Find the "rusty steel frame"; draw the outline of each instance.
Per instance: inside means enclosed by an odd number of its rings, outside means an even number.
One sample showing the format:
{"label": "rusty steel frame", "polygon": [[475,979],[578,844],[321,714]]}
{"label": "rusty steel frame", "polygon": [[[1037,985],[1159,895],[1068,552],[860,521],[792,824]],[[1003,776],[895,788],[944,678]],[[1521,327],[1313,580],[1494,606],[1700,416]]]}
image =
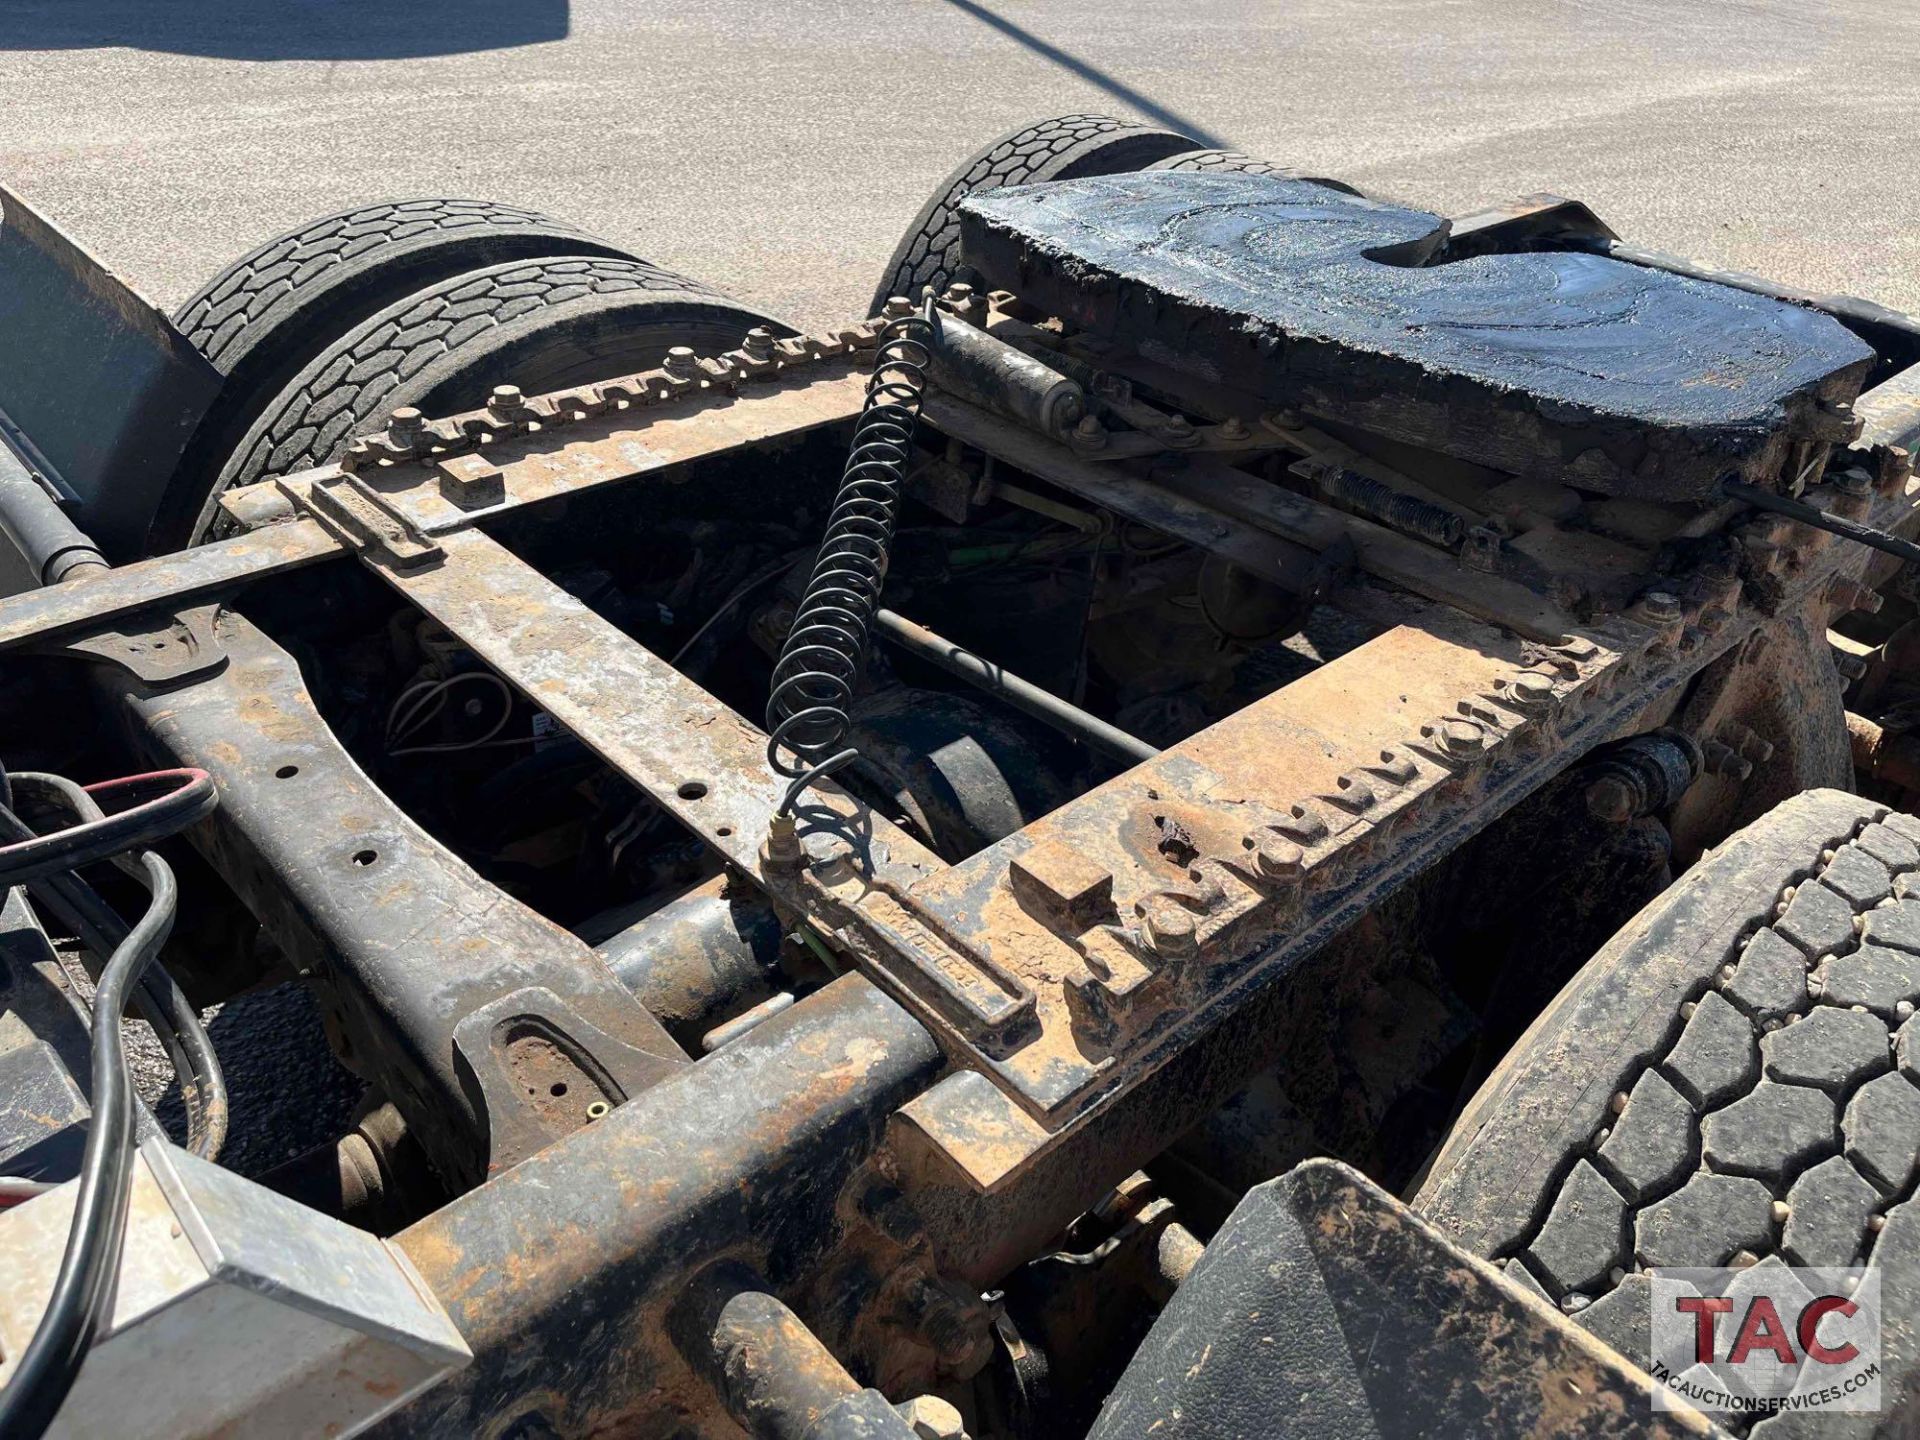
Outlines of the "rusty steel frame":
{"label": "rusty steel frame", "polygon": [[[1303,589],[1326,583],[1318,563],[1344,543],[1362,570],[1412,593],[1384,633],[951,867],[843,790],[823,783],[804,806],[800,856],[763,845],[785,783],[765,767],[763,733],[488,534],[487,521],[610,485],[674,481],[685,463],[851,420],[860,405],[869,326],[482,411],[356,442],[343,463],[233,493],[222,504],[243,532],[206,546],[0,601],[0,649],[85,656],[139,747],[213,770],[224,804],[199,843],[321,993],[349,1048],[377,1072],[450,1182],[476,1187],[398,1239],[476,1351],[476,1366],[413,1408],[395,1433],[477,1428],[522,1413],[587,1431],[662,1403],[700,1405],[657,1322],[701,1265],[747,1255],[783,1295],[825,1285],[849,1244],[841,1196],[878,1156],[927,1219],[942,1270],[985,1285],[1266,1062],[1273,982],[1372,906],[1599,743],[1639,731],[1707,667],[1735,656],[1770,624],[1721,576],[1668,603],[1580,625],[1519,585],[1457,566],[1388,531],[1300,498],[1249,494],[1247,477],[1205,457],[1090,460],[1063,444],[996,425],[948,398],[928,406],[932,426],[1075,494]],[[315,710],[292,657],[227,605],[251,582],[349,554],[457,639],[858,969],[711,1057],[692,1064],[590,948],[502,895],[429,838],[360,771]],[[1903,453],[1920,431],[1911,383],[1900,377],[1858,401],[1874,492],[1816,486],[1814,502],[1885,527],[1910,528],[1918,498]],[[1773,614],[1819,613],[1833,585],[1878,563],[1801,526],[1775,524]],[[573,1076],[583,1093],[627,1102],[593,1125],[527,1099],[524,1072]],[[871,1347],[851,1299],[885,1284],[863,1269],[832,1301],[835,1346]],[[1161,848],[1170,823],[1191,854]]]}
{"label": "rusty steel frame", "polygon": [[[1740,643],[1760,624],[1731,578],[1671,614],[1611,617],[1583,628],[1511,582],[1409,557],[1411,541],[1292,496],[1282,513],[1240,495],[1247,477],[1202,459],[1151,482],[1115,464],[1091,465],[1060,443],[990,425],[948,398],[928,406],[932,424],[1090,500],[1128,507],[1167,482],[1241,558],[1250,532],[1274,540],[1273,566],[1356,537],[1362,566],[1435,601],[1406,622],[953,867],[835,787],[821,786],[803,819],[804,857],[768,855],[761,844],[784,784],[765,767],[763,734],[476,527],[489,517],[849,418],[861,394],[855,358],[872,333],[855,328],[755,371],[643,376],[355,444],[348,462],[231,495],[227,512],[260,527],[214,545],[0,603],[0,645],[75,646],[79,633],[230,592],[245,579],[351,552],[777,900],[790,917],[810,921],[928,1024],[963,1068],[994,1080],[988,1089],[956,1077],[907,1109],[904,1118],[981,1192],[991,1192],[1210,1029],[1235,1006],[1379,898]],[[1805,603],[1838,573],[1843,552],[1805,531],[1787,560],[1783,604]],[[209,722],[199,744],[180,734],[178,696],[155,723],[162,746],[199,758],[237,715]],[[284,853],[263,868],[268,888],[313,869],[313,858]],[[1157,843],[1169,816],[1193,839],[1197,858],[1169,859]],[[1907,499],[1882,492],[1874,520],[1902,519]],[[1858,511],[1860,504],[1827,490],[1822,502]],[[380,948],[372,934],[337,949]],[[354,774],[342,751],[328,773]]]}

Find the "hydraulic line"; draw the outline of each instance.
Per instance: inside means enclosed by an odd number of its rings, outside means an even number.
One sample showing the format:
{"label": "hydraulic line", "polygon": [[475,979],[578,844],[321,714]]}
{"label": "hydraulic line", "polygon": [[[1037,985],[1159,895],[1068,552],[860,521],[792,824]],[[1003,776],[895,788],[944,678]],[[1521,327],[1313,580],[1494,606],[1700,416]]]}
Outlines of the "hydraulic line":
{"label": "hydraulic line", "polygon": [[896,315],[881,331],[871,374],[846,465],[808,583],[774,669],[767,710],[768,764],[791,781],[775,817],[786,822],[800,794],[811,785],[858,757],[844,742],[851,722],[849,707],[865,665],[873,618],[885,580],[902,481],[909,463],[935,334],[930,294],[920,312]]}
{"label": "hydraulic line", "polygon": [[85,787],[95,804],[107,798],[136,800],[132,807],[46,835],[0,845],[0,886],[18,885],[98,861],[163,838],[204,817],[214,809],[218,799],[209,774],[197,769],[176,769],[127,777]]}

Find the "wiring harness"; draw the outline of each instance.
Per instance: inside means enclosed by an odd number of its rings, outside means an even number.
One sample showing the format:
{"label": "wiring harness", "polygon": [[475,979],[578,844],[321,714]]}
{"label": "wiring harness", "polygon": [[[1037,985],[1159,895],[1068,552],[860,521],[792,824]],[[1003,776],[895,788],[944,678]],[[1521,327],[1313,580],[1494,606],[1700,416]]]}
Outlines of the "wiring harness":
{"label": "wiring harness", "polygon": [[[92,1005],[90,1068],[92,1109],[66,1247],[47,1307],[0,1400],[0,1435],[26,1440],[42,1435],[58,1412],[109,1313],[126,1226],[134,1147],[134,1099],[119,1022],[130,1003],[150,1022],[169,1051],[190,1110],[190,1146],[204,1156],[216,1155],[226,1130],[226,1093],[217,1061],[198,1016],[175,984],[151,963],[171,931],[178,893],[171,868],[149,847],[211,813],[218,795],[205,770],[179,769],[142,775],[82,788],[56,776],[0,771],[0,896],[19,884],[78,934],[99,964]],[[78,872],[81,867],[109,859],[145,886],[146,911],[129,927]],[[16,814],[16,796],[33,797],[70,822],[41,834]],[[15,1204],[38,1192],[38,1182],[0,1181],[0,1203]]]}

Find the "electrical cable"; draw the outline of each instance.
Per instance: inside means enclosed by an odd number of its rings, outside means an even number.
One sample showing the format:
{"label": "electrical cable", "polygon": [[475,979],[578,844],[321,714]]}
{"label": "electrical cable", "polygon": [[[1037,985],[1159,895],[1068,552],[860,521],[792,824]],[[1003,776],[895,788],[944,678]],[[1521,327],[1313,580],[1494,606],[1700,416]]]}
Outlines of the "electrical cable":
{"label": "electrical cable", "polygon": [[0,845],[0,890],[109,858],[118,853],[157,841],[204,817],[216,807],[217,797],[210,775],[199,769],[176,769],[125,777],[84,788],[97,805],[105,798],[140,797],[128,808],[43,836]]}
{"label": "electrical cable", "polygon": [[[162,967],[150,967],[135,995],[136,1009],[164,1046],[179,1082],[188,1120],[188,1149],[208,1161],[217,1159],[227,1134],[230,1108],[222,1067],[201,1019],[179,986]],[[103,963],[125,940],[129,928],[117,912],[77,872],[46,876],[28,886],[30,895],[79,938],[86,949]],[[20,771],[12,777],[24,795],[38,792],[82,821],[102,819],[102,813],[88,791],[59,775]],[[37,833],[9,809],[0,804],[0,839],[23,839]],[[112,860],[120,868],[134,874],[138,863],[127,855]]]}
{"label": "electrical cable", "polygon": [[174,918],[177,890],[171,870],[154,852],[144,850],[139,858],[151,893],[147,910],[103,968],[92,1008],[91,1075],[92,1120],[89,1125],[66,1248],[48,1305],[0,1398],[0,1434],[12,1440],[38,1440],[54,1420],[106,1318],[125,1232],[135,1151],[132,1142],[133,1098],[119,1020],[141,975],[165,942]]}

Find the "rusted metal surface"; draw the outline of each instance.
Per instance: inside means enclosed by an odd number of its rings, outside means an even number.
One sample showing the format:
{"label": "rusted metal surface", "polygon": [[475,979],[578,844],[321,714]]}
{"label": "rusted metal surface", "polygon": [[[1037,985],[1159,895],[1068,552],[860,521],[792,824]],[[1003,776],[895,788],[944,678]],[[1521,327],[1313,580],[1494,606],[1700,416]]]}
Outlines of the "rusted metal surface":
{"label": "rusted metal surface", "polygon": [[[414,571],[375,566],[391,583],[579,739],[732,863],[749,873],[761,873],[760,846],[788,783],[766,768],[764,733],[491,538],[475,530],[444,534],[444,562]],[[908,885],[940,862],[907,835],[830,785],[821,785],[804,811],[803,844],[846,865],[861,884]],[[803,891],[797,879],[774,868],[762,877],[769,890],[797,903]]]}
{"label": "rusted metal surface", "polygon": [[330,1000],[349,1062],[378,1067],[414,1133],[448,1181],[469,1183],[523,1158],[579,1123],[538,1108],[556,1079],[549,1074],[538,1098],[510,1079],[513,1047],[494,1048],[492,1026],[462,1047],[461,1025],[478,1017],[539,1029],[576,1088],[591,1083],[629,1097],[683,1065],[686,1058],[590,948],[486,883],[405,816],[352,761],[313,705],[292,657],[238,615],[227,614],[217,628],[228,666],[197,685],[155,693],[121,670],[103,672],[101,682],[131,724],[136,746],[214,771],[222,805],[193,836],[237,889],[282,949]]}
{"label": "rusted metal surface", "polygon": [[[694,1272],[718,1259],[750,1260],[776,1293],[791,1299],[845,1232],[834,1216],[844,1188],[873,1150],[890,1112],[932,1079],[940,1064],[939,1050],[925,1030],[864,979],[849,976],[412,1228],[396,1239],[474,1350],[474,1364],[384,1426],[382,1436],[506,1433],[516,1420],[532,1434],[669,1433],[712,1407],[712,1399],[668,1341],[664,1318]],[[858,1294],[841,1289],[835,1303],[858,1309]]]}
{"label": "rusted metal surface", "polygon": [[[1749,634],[1761,618],[1717,581],[1648,619],[1573,627],[1545,645],[1443,608],[1381,636],[949,870],[851,799],[826,791],[807,831],[803,864],[763,856],[760,843],[782,787],[763,765],[761,733],[489,539],[462,531],[444,536],[445,561],[405,572],[377,565],[392,583],[730,861],[850,948],[875,977],[921,1012],[1031,1120],[1006,1119],[1018,1133],[988,1146],[970,1120],[947,1131],[958,1165],[993,1189],[1056,1139],[1067,1123],[1116,1097],[1204,1033],[1256,986],[1593,745],[1610,736]],[[1791,554],[1789,593],[1828,582],[1833,551],[1811,535]],[[1047,853],[1074,855],[1074,875],[1055,878],[1039,860]],[[1105,869],[1105,890],[1080,871]]]}
{"label": "rusted metal surface", "polygon": [[[615,483],[744,446],[773,442],[851,419],[858,411],[865,377],[853,365],[853,351],[737,392],[721,386],[671,395],[644,409],[606,409],[561,427],[522,424],[487,441],[484,455],[443,456],[438,446],[418,460],[403,456],[384,465],[362,465],[353,476],[418,533],[430,536],[463,529],[504,512]],[[497,488],[497,499],[484,499],[447,483],[448,468],[481,459],[498,474],[482,477]],[[267,483],[300,495],[334,473],[331,467]],[[227,497],[228,511],[246,510],[259,486]],[[528,400],[530,406],[564,403],[565,395]]]}
{"label": "rusted metal surface", "polygon": [[344,545],[315,520],[301,521],[124,566],[65,585],[43,587],[0,598],[0,652],[30,644],[51,644],[138,612],[176,609],[216,595],[229,594],[250,582],[346,553]]}

